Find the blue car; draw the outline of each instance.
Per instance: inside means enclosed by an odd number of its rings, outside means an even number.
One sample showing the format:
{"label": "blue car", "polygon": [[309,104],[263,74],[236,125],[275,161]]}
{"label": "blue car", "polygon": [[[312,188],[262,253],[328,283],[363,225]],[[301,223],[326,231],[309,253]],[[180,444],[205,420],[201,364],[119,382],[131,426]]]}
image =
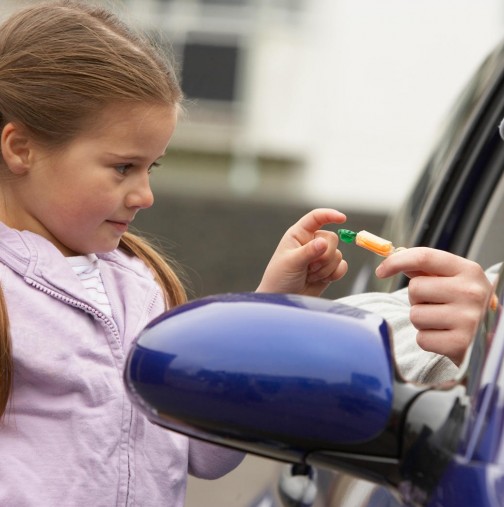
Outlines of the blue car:
{"label": "blue car", "polygon": [[[469,357],[456,380],[440,385],[421,385],[404,381],[394,362],[391,330],[382,317],[321,298],[248,293],[219,295],[195,300],[168,312],[147,326],[130,351],[124,380],[132,401],[155,423],[172,430],[289,464],[266,492],[258,492],[257,506],[372,507],[427,506],[432,507],[504,507],[504,320],[501,309],[504,298],[504,274],[497,287],[498,310],[489,310],[477,333]],[[484,61],[455,106],[443,134],[411,194],[399,212],[389,220],[382,235],[396,244],[408,247],[422,245],[444,249],[472,259],[487,267],[504,259],[504,143],[497,129],[504,115],[504,46],[500,46]],[[391,291],[404,286],[408,281],[401,276],[377,286],[377,281],[364,273],[358,280],[368,280],[354,289]]]}

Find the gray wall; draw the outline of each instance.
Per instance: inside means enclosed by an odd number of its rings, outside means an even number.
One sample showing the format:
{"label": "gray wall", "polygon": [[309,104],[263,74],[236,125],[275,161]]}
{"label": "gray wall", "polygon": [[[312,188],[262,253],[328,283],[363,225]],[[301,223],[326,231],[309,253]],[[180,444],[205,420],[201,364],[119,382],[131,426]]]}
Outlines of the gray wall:
{"label": "gray wall", "polygon": [[[167,254],[179,263],[188,277],[190,298],[199,297],[211,294],[226,292],[254,291],[266,266],[284,231],[310,209],[303,206],[250,202],[239,200],[218,200],[163,194],[157,193],[153,208],[141,212],[135,221],[135,228],[157,242]],[[335,283],[324,293],[324,297],[333,298],[348,294],[354,279],[363,263],[374,261],[373,254],[352,245],[343,245],[342,249],[350,265],[349,274],[342,280]],[[346,226],[354,231],[365,229],[379,234],[385,216],[349,212],[345,209],[348,219]],[[338,226],[334,225],[331,229],[336,230]]]}

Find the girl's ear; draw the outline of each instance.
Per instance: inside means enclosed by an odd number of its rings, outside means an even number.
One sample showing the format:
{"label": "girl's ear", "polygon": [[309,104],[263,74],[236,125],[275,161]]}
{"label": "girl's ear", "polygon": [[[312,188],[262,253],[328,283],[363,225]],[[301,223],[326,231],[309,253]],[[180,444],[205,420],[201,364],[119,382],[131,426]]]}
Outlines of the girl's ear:
{"label": "girl's ear", "polygon": [[6,166],[13,174],[20,175],[25,174],[29,169],[30,161],[31,141],[25,128],[15,123],[10,122],[5,125],[2,131],[0,140],[1,144],[1,154]]}

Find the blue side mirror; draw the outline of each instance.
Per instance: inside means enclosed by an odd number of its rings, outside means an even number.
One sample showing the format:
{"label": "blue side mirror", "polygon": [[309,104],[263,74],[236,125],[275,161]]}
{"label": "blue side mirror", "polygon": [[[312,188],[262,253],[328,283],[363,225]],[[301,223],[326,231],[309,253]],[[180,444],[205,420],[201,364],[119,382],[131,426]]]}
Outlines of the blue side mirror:
{"label": "blue side mirror", "polygon": [[258,454],[287,461],[299,461],[313,451],[330,451],[369,441],[385,430],[392,413],[394,376],[388,328],[385,322],[378,316],[327,300],[305,296],[241,293],[202,298],[171,310],[152,322],[137,339],[130,351],[125,371],[125,384],[131,399],[153,422],[172,430],[217,443],[229,445]]}

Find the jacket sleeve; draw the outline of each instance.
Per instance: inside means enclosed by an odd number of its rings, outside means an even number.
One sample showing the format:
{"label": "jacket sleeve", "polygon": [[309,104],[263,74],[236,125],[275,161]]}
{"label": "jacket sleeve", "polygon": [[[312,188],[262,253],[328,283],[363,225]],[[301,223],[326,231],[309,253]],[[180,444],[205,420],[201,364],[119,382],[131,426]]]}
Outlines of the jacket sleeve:
{"label": "jacket sleeve", "polygon": [[194,439],[190,439],[189,444],[189,460],[188,471],[190,475],[203,479],[216,479],[228,473],[238,466],[244,458],[244,453]]}

